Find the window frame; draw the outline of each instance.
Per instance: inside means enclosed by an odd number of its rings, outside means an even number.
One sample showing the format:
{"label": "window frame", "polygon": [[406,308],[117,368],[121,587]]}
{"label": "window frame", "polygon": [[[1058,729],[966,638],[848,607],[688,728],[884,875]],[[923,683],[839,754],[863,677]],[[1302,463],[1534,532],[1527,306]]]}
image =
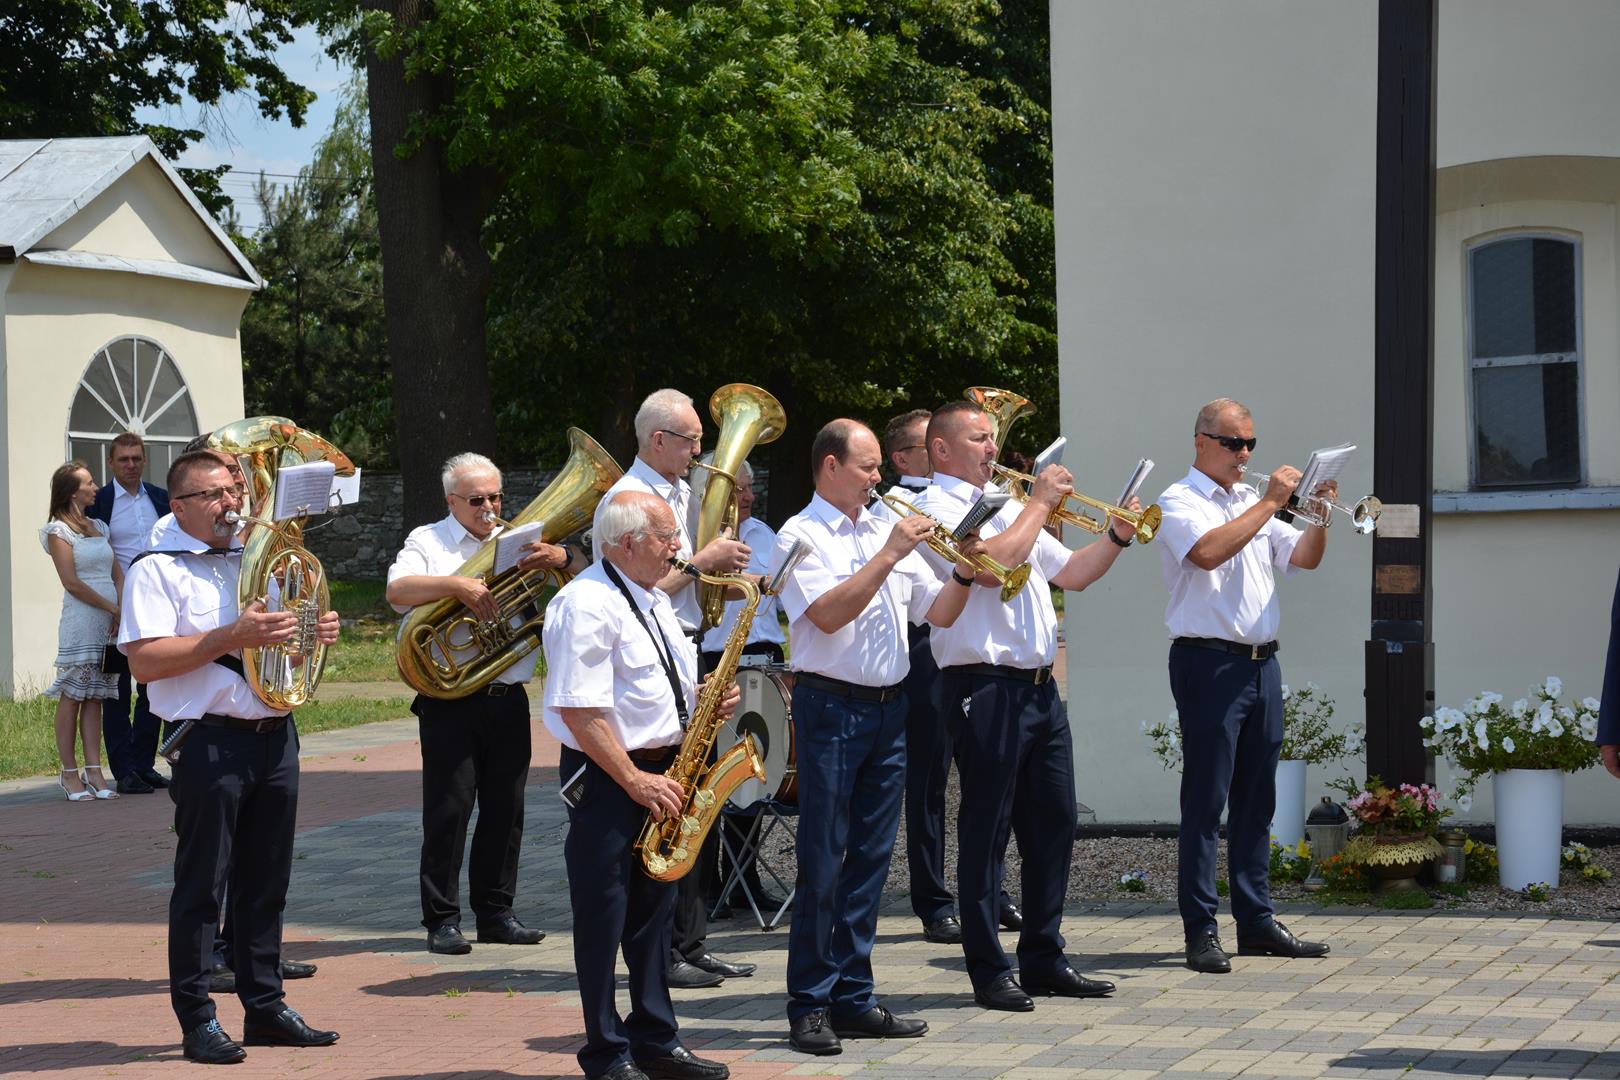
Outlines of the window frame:
{"label": "window frame", "polygon": [[[197,409],[190,385],[173,353],[159,341],[145,334],[125,333],[110,338],[95,350],[82,369],[69,400],[64,428],[64,451],[67,459],[74,459],[74,441],[99,443],[103,448],[94,461],[86,462],[98,484],[104,485],[111,480],[106,458],[106,449],[118,433],[82,430],[72,427],[72,418],[81,393],[88,392],[116,419],[133,412],[142,423],[139,433],[147,445],[180,448],[196,437],[197,431],[186,436],[154,435],[144,428],[181,402],[191,412],[192,426],[196,426]],[[132,342],[132,371],[136,381],[129,401],[108,402],[87,381],[91,371],[98,362],[107,365],[121,392],[124,388],[114,367],[110,350],[120,342]],[[151,396],[164,361],[172,365],[182,389],[161,403],[152,403]],[[168,465],[154,472],[158,457],[149,451],[145,480],[162,486]],[[157,353],[158,360],[148,377],[138,370],[143,348]],[[148,398],[143,402],[140,397],[143,389]],[[146,415],[155,405],[156,411]]]}
{"label": "window frame", "polygon": [[[1471,238],[1464,243],[1462,272],[1465,355],[1466,366],[1464,384],[1470,491],[1484,492],[1545,491],[1578,489],[1588,486],[1588,454],[1584,334],[1584,249],[1582,233],[1544,227],[1497,230]],[[1474,373],[1480,369],[1571,362],[1575,364],[1578,454],[1578,476],[1570,482],[1481,483],[1478,457],[1478,421],[1474,388]],[[1573,262],[1574,351],[1505,357],[1479,358],[1475,354],[1473,255],[1476,251],[1505,241],[1550,239],[1570,246]]]}

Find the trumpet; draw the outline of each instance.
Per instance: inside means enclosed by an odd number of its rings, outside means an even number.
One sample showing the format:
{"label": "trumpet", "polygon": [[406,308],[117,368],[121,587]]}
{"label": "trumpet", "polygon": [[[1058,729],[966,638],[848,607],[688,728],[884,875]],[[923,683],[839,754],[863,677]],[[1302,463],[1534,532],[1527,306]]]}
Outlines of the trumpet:
{"label": "trumpet", "polygon": [[[1158,504],[1151,504],[1140,511],[1133,511],[1086,496],[1078,492],[1070,492],[1048,518],[1048,525],[1071,524],[1095,534],[1100,534],[1108,527],[1107,517],[1115,517],[1132,526],[1136,540],[1144,544],[1151,543],[1163,517]],[[1034,476],[997,464],[992,464],[993,477],[1020,503],[1028,503]],[[1103,520],[1099,520],[1086,512],[1082,507],[1089,507],[1104,514]],[[1068,504],[1071,500],[1080,505],[1072,509]]]}
{"label": "trumpet", "polygon": [[[1353,528],[1361,535],[1368,535],[1375,530],[1382,511],[1382,501],[1372,494],[1366,495],[1349,507],[1324,496],[1302,495],[1297,491],[1290,498],[1287,508],[1276,515],[1286,521],[1296,517],[1324,529],[1330,527],[1333,521],[1332,510],[1339,510],[1350,518]],[[1270,473],[1259,473],[1245,464],[1238,468],[1262,496],[1270,479]]]}
{"label": "trumpet", "polygon": [[[1027,562],[1013,568],[1006,567],[985,555],[978,554],[965,559],[977,572],[989,574],[1001,583],[1000,597],[1003,602],[1008,602],[1022,590],[1028,579],[1031,568]],[[936,521],[925,541],[932,550],[953,565],[965,560],[952,532]],[[892,495],[882,495],[882,502],[902,517],[927,515],[908,500]]]}

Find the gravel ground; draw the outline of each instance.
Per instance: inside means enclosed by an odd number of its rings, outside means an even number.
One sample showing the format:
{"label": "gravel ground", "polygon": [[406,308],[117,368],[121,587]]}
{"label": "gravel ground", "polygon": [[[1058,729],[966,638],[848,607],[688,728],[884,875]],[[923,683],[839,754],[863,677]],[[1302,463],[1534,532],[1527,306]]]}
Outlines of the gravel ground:
{"label": "gravel ground", "polygon": [[[1070,903],[1093,904],[1120,901],[1174,904],[1177,860],[1176,841],[1172,838],[1116,837],[1086,837],[1076,841],[1068,891]],[[1585,918],[1620,919],[1620,846],[1592,847],[1594,860],[1616,875],[1610,882],[1593,882],[1565,873],[1562,883],[1547,901],[1532,901],[1493,885],[1471,885],[1466,899],[1437,894],[1435,909],[1554,915]],[[906,825],[903,814],[885,889],[893,899],[909,893],[909,872],[905,855]],[[785,881],[792,882],[795,864],[790,838],[780,831],[767,843],[765,856]],[[1274,883],[1272,896],[1279,901],[1309,901],[1310,897],[1298,883]],[[1006,872],[1010,893],[1016,898],[1021,862],[1014,844],[1009,847]],[[1122,874],[1137,870],[1145,871],[1146,891],[1128,894],[1118,886]],[[948,832],[946,849],[947,883],[955,890],[956,845],[953,827]],[[959,795],[954,769],[947,795],[947,821],[954,822]],[[1224,878],[1226,862],[1223,842],[1219,859],[1218,874]]]}

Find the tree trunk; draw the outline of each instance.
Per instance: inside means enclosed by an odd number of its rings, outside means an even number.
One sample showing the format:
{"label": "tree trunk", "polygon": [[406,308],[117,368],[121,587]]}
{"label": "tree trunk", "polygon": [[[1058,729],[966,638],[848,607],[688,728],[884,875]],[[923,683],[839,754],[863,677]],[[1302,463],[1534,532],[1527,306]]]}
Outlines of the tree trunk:
{"label": "tree trunk", "polygon": [[[384,60],[368,52],[369,106],[375,189],[383,265],[384,313],[394,390],[396,439],[404,485],[404,522],[406,530],[444,515],[439,473],[443,461],[454,453],[473,451],[496,456],[495,424],[486,354],[486,301],[491,285],[490,259],[481,242],[482,223],[499,187],[495,177],[470,170],[451,173],[436,142],[427,141],[405,159],[395,155],[413,115],[438,108],[448,97],[447,89],[426,75],[407,81],[399,55]],[[420,0],[370,0],[369,6],[388,12],[402,26],[421,21],[429,5]]]}

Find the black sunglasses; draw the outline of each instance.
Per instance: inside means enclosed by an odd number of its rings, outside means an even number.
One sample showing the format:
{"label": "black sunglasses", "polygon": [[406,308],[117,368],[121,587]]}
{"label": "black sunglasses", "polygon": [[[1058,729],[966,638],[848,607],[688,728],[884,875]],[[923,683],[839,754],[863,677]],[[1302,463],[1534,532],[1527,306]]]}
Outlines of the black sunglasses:
{"label": "black sunglasses", "polygon": [[1200,432],[1204,437],[1216,440],[1223,448],[1234,453],[1244,449],[1253,450],[1257,444],[1257,438],[1251,437],[1246,439],[1239,437]]}
{"label": "black sunglasses", "polygon": [[482,507],[486,501],[493,503],[501,502],[504,492],[497,492],[487,495],[464,496],[451,491],[452,496],[463,500],[470,506],[476,508]]}

